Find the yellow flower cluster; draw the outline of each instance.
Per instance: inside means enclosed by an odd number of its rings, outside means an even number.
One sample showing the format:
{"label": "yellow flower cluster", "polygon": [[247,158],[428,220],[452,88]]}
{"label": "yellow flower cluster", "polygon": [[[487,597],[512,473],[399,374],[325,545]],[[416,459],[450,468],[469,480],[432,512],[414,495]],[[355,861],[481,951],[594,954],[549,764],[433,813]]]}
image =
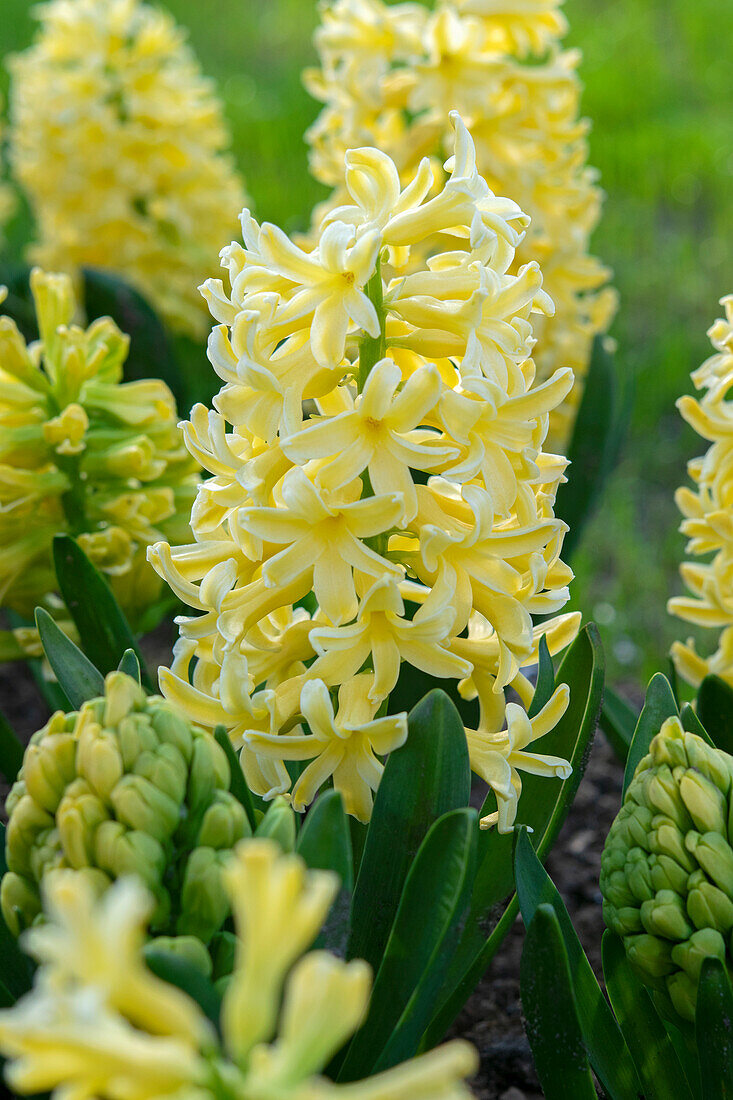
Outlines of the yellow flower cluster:
{"label": "yellow flower cluster", "polygon": [[213,270],[220,242],[232,233],[245,198],[241,182],[226,151],[229,141],[219,101],[170,14],[135,0],[54,0],[39,7],[41,31],[31,48],[12,59],[10,155],[15,175],[28,197],[37,222],[37,240],[31,258],[48,269],[72,272],[83,266],[108,269],[127,279],[154,305],[173,328],[196,335],[205,333],[206,319],[195,286]]}
{"label": "yellow flower cluster", "polygon": [[[452,116],[456,145],[442,190],[428,199],[434,176],[426,159],[403,189],[393,160],[373,147],[345,154],[345,204],[323,219],[316,246],[305,252],[275,227],[242,214],[244,246],[234,242],[221,253],[232,290],[213,280],[203,288],[217,321],[209,341],[209,359],[224,383],[211,411],[197,405],[185,430],[188,449],[213,476],[201,486],[192,513],[193,545],[152,547],[148,558],[196,616],[182,619],[172,667],[160,673],[161,690],[201,724],[227,726],[251,788],[266,799],[291,790],[286,761],[309,761],[289,794],[300,811],[331,775],[349,813],[367,821],[382,768],[379,758],[406,739],[406,716],[384,713],[403,661],[437,678],[457,678],[466,697],[481,700],[481,728],[469,732],[472,766],[497,792],[499,828],[511,828],[521,785],[517,768],[564,776],[567,762],[526,753],[526,746],[554,725],[568,704],[564,687],[531,722],[518,704],[505,705],[504,689],[511,685],[526,705],[534,692],[520,669],[535,660],[543,633],[553,652],[567,644],[578,627],[578,615],[561,616],[533,631],[531,614],[552,614],[566,603],[571,570],[559,560],[566,525],[553,516],[554,497],[567,460],[542,451],[550,411],[568,394],[574,379],[568,367],[535,385],[530,314],[552,311],[536,262],[509,272],[528,219],[513,201],[496,197],[476,169],[474,144],[460,117]],[[412,261],[415,248],[430,257],[421,267]]]}
{"label": "yellow flower cluster", "polygon": [[700,400],[686,394],[676,403],[681,415],[711,445],[705,455],[690,462],[687,470],[697,490],[683,487],[678,490],[675,499],[684,519],[679,530],[688,537],[687,552],[697,557],[707,557],[707,562],[684,562],[679,571],[691,595],[669,599],[668,610],[685,621],[699,626],[722,629],[716,652],[706,659],[698,653],[693,639],[672,645],[672,655],[676,669],[683,678],[697,688],[707,674],[718,675],[733,686],[733,405],[728,396],[733,383],[733,294],[721,300],[727,316],[717,320],[707,332],[716,351],[691,376],[696,389],[704,391]]}
{"label": "yellow flower cluster", "polygon": [[121,603],[133,620],[159,595],[161,584],[145,562],[145,548],[163,536],[179,542],[188,537],[188,512],[198,484],[197,466],[184,448],[173,396],[161,380],[121,383],[129,340],[108,317],[95,321],[85,330],[71,323],[75,308],[71,278],[34,269],[30,279],[40,337],[28,346],[11,317],[0,317],[0,604],[27,616],[57,590],[52,557],[52,537],[63,531],[74,536],[97,567],[106,575]]}
{"label": "yellow flower cluster", "polygon": [[153,976],[143,963],[142,948],[152,901],[135,879],[120,879],[99,901],[77,871],[60,870],[50,877],[45,891],[49,922],[24,934],[27,949],[40,963],[33,990],[9,1010],[0,1012],[0,1049],[9,1060],[5,1072],[9,1087],[20,1093],[52,1092],[57,1098],[103,1096],[109,1100],[152,1100],[164,1097],[192,1100],[227,1097],[276,1097],[280,1100],[399,1100],[419,1096],[429,1100],[469,1100],[471,1094],[463,1081],[478,1068],[475,1051],[459,1040],[365,1080],[339,1086],[319,1074],[358,1027],[367,1007],[372,983],[368,966],[360,960],[345,962],[322,950],[304,953],[319,931],[337,891],[338,879],[328,871],[308,871],[299,856],[282,854],[274,841],[254,839],[240,843],[225,874],[238,935],[234,972],[224,995],[221,1014],[222,1043],[196,1003],[183,992]]}
{"label": "yellow flower cluster", "polygon": [[[391,155],[404,182],[412,176],[422,156],[430,157],[438,188],[443,183],[440,163],[450,149],[449,109],[460,112],[475,139],[479,169],[495,192],[512,197],[531,218],[531,225],[517,249],[513,272],[532,259],[541,265],[545,288],[556,305],[555,315],[537,320],[535,360],[540,379],[549,378],[557,367],[571,366],[580,383],[587,369],[593,337],[607,330],[615,308],[615,294],[604,285],[610,273],[589,252],[589,238],[599,219],[601,196],[594,170],[587,166],[587,122],[579,117],[578,52],[560,48],[566,27],[555,0],[439,0],[432,12],[420,3],[387,4],[382,0],[326,0],[315,39],[322,67],[305,72],[306,87],[325,107],[308,134],[313,175],[336,190],[326,208],[341,201],[341,168],[345,148],[371,143]],[[550,439],[562,450],[568,441],[582,389],[578,383],[551,416]]]}

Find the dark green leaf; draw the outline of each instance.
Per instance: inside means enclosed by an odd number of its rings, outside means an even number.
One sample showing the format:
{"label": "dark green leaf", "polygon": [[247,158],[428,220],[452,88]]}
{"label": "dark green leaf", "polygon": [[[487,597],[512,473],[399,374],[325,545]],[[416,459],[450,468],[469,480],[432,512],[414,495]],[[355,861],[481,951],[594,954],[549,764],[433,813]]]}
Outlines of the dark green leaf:
{"label": "dark green leaf", "polygon": [[528,713],[529,717],[534,717],[550,699],[555,689],[555,680],[554,667],[545,636],[543,635],[539,644],[539,657],[536,689]]}
{"label": "dark green leaf", "polygon": [[126,649],[118,665],[118,670],[135,679],[140,683],[141,679],[141,673],[140,664],[136,654],[133,649]]}
{"label": "dark green leaf", "polygon": [[701,722],[715,746],[728,753],[733,753],[733,689],[722,679],[713,675],[704,678],[699,689],[697,699],[697,712]]}
{"label": "dark green leaf", "polygon": [[66,636],[47,611],[39,607],[35,612],[36,623],[44,652],[59,683],[74,710],[78,710],[85,701],[104,695],[104,679],[98,670],[72,641]]}
{"label": "dark green leaf", "polygon": [[216,740],[226,755],[230,770],[230,788],[231,792],[244,808],[251,828],[254,832],[258,824],[255,814],[254,800],[245,780],[241,765],[224,726],[219,724],[215,729],[214,734]]}
{"label": "dark green leaf", "polygon": [[4,715],[0,711],[0,771],[10,785],[15,781],[23,760],[24,750],[23,744]]}
{"label": "dark green leaf", "polygon": [[613,1010],[635,1065],[646,1100],[669,1100],[672,1096],[678,1100],[693,1100],[693,1095],[686,1080],[683,1069],[670,1038],[649,994],[628,961],[621,938],[609,931],[605,931],[602,942],[603,971],[607,991]]}
{"label": "dark green leaf", "polygon": [[667,718],[678,715],[677,705],[669,682],[663,674],[657,672],[652,678],[647,689],[644,706],[638,720],[627,756],[623,787],[624,796],[639,763],[648,752],[651,741]]}
{"label": "dark green leaf", "polygon": [[709,741],[709,735],[692,707],[689,703],[685,703],[680,712],[680,718],[683,728],[687,731],[695,734]]}
{"label": "dark green leaf", "polygon": [[342,883],[349,891],[353,888],[353,875],[350,830],[340,794],[333,790],[328,790],[319,795],[306,817],[298,839],[296,850],[311,868],[336,871]]}
{"label": "dark green leaf", "polygon": [[353,900],[351,933],[348,956],[366,959],[377,973],[392,926],[409,869],[425,836],[433,822],[447,811],[467,805],[470,797],[470,772],[466,736],[460,716],[444,692],[434,689],[409,714],[407,742],[389,756],[377,793]]}
{"label": "dark green leaf", "polygon": [[544,1096],[549,1100],[597,1100],[577,1013],[569,964],[559,923],[552,906],[543,904],[539,906],[527,930],[520,966],[521,997],[526,1029]]}
{"label": "dark green leaf", "polygon": [[390,1067],[414,1055],[432,1014],[434,998],[442,983],[469,899],[478,827],[476,810],[462,808],[450,811],[433,824],[418,852],[407,878],[396,916],[375,981],[366,1020],[353,1040],[339,1075],[339,1080],[354,1080]]}
{"label": "dark green leaf", "polygon": [[515,857],[517,892],[525,926],[531,927],[540,906],[549,905],[554,911],[565,947],[578,1015],[590,1061],[597,1076],[609,1096],[623,1100],[635,1096],[638,1083],[632,1059],[618,1024],[600,988],[578,938],[564,904],[554,884],[540,862],[524,828],[517,837]]}
{"label": "dark green leaf", "polygon": [[600,720],[600,727],[606,735],[619,760],[625,763],[638,719],[637,711],[608,685],[605,688]]}
{"label": "dark green leaf", "polygon": [[194,964],[178,955],[153,946],[144,949],[145,962],[152,973],[164,981],[179,988],[198,1004],[203,1013],[218,1027],[221,1007],[221,997],[210,980]]}
{"label": "dark green leaf", "polygon": [[[533,828],[532,840],[543,860],[552,846],[566,816],[584,771],[601,704],[604,670],[603,652],[595,624],[587,624],[568,650],[557,672],[556,682],[570,685],[570,702],[567,710],[554,730],[535,744],[538,751],[570,759],[574,771],[566,781],[523,774],[523,794],[519,802],[517,821]],[[436,1003],[436,1012],[425,1044],[430,1047],[440,1041],[488,966],[512,921],[501,916],[514,887],[512,835],[502,835],[492,829],[480,833],[478,844],[477,870],[469,913],[443,989]]]}
{"label": "dark green leaf", "polygon": [[606,347],[602,336],[597,336],[594,342],[587,376],[568,451],[569,466],[566,482],[558,487],[555,514],[569,525],[563,544],[564,560],[570,558],[579,541],[583,527],[598,501],[605,482],[617,459],[621,436],[624,426],[623,417],[619,416],[620,407],[614,359]]}
{"label": "dark green leaf", "polygon": [[697,1000],[695,1025],[700,1067],[702,1094],[705,1100],[730,1100],[733,1096],[733,994],[730,981],[724,965],[718,958],[709,957],[703,960],[700,975]]}
{"label": "dark green leaf", "polygon": [[143,686],[152,689],[152,684],[146,670],[143,658],[132,632],[107,583],[73,538],[67,535],[56,535],[53,541],[54,564],[61,593],[78,630],[83,650],[103,675],[116,670],[127,649],[132,649],[138,658]]}
{"label": "dark green leaf", "polygon": [[85,307],[88,321],[108,315],[130,339],[130,347],[124,369],[125,381],[159,378],[165,382],[173,392],[180,410],[187,411],[180,373],[164,327],[156,313],[140,293],[115,274],[97,269],[87,268],[83,270]]}

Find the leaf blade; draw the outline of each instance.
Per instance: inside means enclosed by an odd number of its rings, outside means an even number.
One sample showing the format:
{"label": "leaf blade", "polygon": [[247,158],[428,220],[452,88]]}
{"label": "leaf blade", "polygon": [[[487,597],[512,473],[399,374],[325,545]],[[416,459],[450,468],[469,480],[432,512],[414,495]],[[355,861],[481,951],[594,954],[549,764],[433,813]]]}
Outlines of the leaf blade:
{"label": "leaf blade", "polygon": [[44,651],[59,684],[74,710],[78,710],[85,701],[104,695],[104,679],[99,671],[85,655],[63,632],[47,611],[40,607],[36,609],[36,624]]}

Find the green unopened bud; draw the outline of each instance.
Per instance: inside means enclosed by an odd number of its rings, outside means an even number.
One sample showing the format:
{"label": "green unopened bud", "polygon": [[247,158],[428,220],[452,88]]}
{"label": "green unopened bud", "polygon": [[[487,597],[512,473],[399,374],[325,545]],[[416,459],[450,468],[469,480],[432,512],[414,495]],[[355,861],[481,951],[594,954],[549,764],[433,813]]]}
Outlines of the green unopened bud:
{"label": "green unopened bud", "polygon": [[670,889],[681,895],[686,894],[687,882],[690,871],[680,866],[676,860],[664,854],[652,854],[649,859],[651,883],[655,892],[664,889]]}
{"label": "green unopened bud", "polygon": [[129,830],[119,821],[108,821],[102,823],[96,831],[95,838],[95,863],[113,878],[131,874],[137,875],[156,891],[161,882],[166,866],[165,852],[160,842],[148,833]]}
{"label": "green unopened bud", "polygon": [[190,723],[169,705],[161,702],[156,703],[151,702],[149,713],[150,720],[154,730],[161,743],[173,745],[179,752],[188,765],[191,760],[193,749],[193,737]]}
{"label": "green unopened bud", "polygon": [[721,752],[711,745],[699,738],[689,735],[686,740],[689,767],[699,772],[706,778],[725,796],[729,794],[733,777],[733,759],[726,754]]}
{"label": "green unopened bud", "polygon": [[177,923],[177,932],[194,935],[206,943],[221,926],[228,915],[230,907],[222,876],[222,869],[231,857],[229,853],[222,853],[207,847],[199,847],[192,852],[187,863],[181,897],[182,901],[182,910]]}
{"label": "green unopened bud", "polygon": [[208,805],[212,800],[216,789],[228,790],[231,780],[230,770],[225,754],[212,735],[197,731],[194,737],[187,795],[187,801],[194,815],[201,806]]}
{"label": "green unopened bud", "polygon": [[56,818],[57,825],[65,857],[69,865],[75,869],[93,865],[95,857],[95,837],[98,826],[109,817],[104,805],[91,788],[85,779],[79,778],[70,784],[59,806]]}
{"label": "green unopened bud", "polygon": [[649,804],[656,812],[673,821],[677,827],[684,831],[691,827],[691,820],[680,794],[679,787],[673,771],[665,764],[647,773],[645,793]]}
{"label": "green unopened bud", "polygon": [[54,817],[40,806],[29,794],[24,794],[17,803],[6,830],[6,856],[8,868],[21,874],[32,875],[31,864],[31,854],[38,837],[54,827]]}
{"label": "green unopened bud", "polygon": [[126,775],[118,783],[111,795],[111,801],[118,819],[132,829],[137,829],[162,841],[170,838],[178,825],[180,817],[180,808],[177,803],[142,776]]}
{"label": "green unopened bud", "polygon": [[56,810],[67,785],[75,776],[76,743],[72,733],[55,733],[29,745],[25,754],[22,767],[27,792],[42,808],[53,814]]}
{"label": "green unopened bud", "polygon": [[102,728],[96,722],[86,721],[79,738],[77,753],[77,766],[79,775],[85,778],[97,795],[106,802],[110,802],[112,792],[124,773],[124,765],[117,737],[113,732]]}
{"label": "green unopened bud", "polygon": [[127,716],[120,721],[115,731],[122,758],[124,769],[128,772],[134,768],[136,762],[142,753],[155,751],[159,744],[157,735],[147,715],[139,713],[134,713]]}
{"label": "green unopened bud", "polygon": [[696,983],[699,979],[702,963],[705,957],[714,956],[725,962],[725,940],[719,931],[711,928],[703,928],[692,933],[688,940],[683,943],[675,945],[672,950],[672,959],[675,964],[686,972],[691,979]]}
{"label": "green unopened bud", "polygon": [[633,898],[640,902],[651,900],[656,892],[652,884],[650,863],[647,853],[639,848],[634,848],[629,851],[626,874],[618,873],[619,886],[622,882],[628,883],[628,888]]}
{"label": "green unopened bud", "polygon": [[663,890],[658,892],[652,900],[641,903],[641,916],[644,927],[652,934],[671,940],[679,940],[684,939],[691,934],[692,928],[687,917],[685,906],[681,897],[672,891],[668,890]]}
{"label": "green unopened bud", "polygon": [[256,829],[256,837],[268,837],[276,841],[285,852],[291,852],[295,850],[296,834],[296,823],[294,811],[285,798],[278,796],[273,800],[264,817]]}
{"label": "green unopened bud", "polygon": [[0,904],[4,921],[13,935],[17,937],[26,928],[30,925],[41,910],[41,900],[39,891],[32,881],[11,871],[4,875],[0,887]]}
{"label": "green unopened bud", "polygon": [[146,697],[145,692],[134,679],[121,672],[112,672],[105,678],[105,701],[103,721],[106,727],[114,727],[119,725],[122,720],[134,711],[145,709]]}
{"label": "green unopened bud", "polygon": [[176,747],[170,744],[161,744],[153,751],[144,751],[138,757],[132,769],[135,775],[139,775],[149,780],[157,790],[164,793],[178,805],[183,802],[188,778],[188,770],[184,759]]}
{"label": "green unopened bud", "polygon": [[39,883],[46,873],[53,869],[64,866],[65,862],[58,828],[54,827],[44,830],[36,835],[30,854],[30,861],[31,875]]}
{"label": "green unopened bud", "polygon": [[724,838],[727,834],[728,807],[726,799],[722,792],[716,788],[710,780],[698,772],[690,770],[682,775],[680,781],[680,794],[696,828],[702,832],[719,832]]}
{"label": "green unopened bud", "polygon": [[638,971],[654,979],[662,978],[673,972],[675,968],[672,958],[672,945],[669,941],[647,933],[629,936],[625,943],[626,948],[629,959]]}
{"label": "green unopened bud", "polygon": [[192,935],[181,935],[177,936],[159,936],[152,939],[145,947],[144,952],[145,956],[152,952],[157,952],[169,954],[181,959],[194,967],[207,978],[212,976],[213,968],[212,961],[207,949],[200,939]]}
{"label": "green unopened bud", "polygon": [[692,830],[685,838],[686,847],[697,861],[700,866],[720,889],[729,897],[733,898],[733,851],[725,838],[716,832],[709,832],[702,835]]}
{"label": "green unopened bud", "polygon": [[683,1018],[690,1022],[694,1022],[697,997],[697,982],[692,980],[684,970],[678,970],[667,979],[666,988],[675,1011]]}
{"label": "green unopened bud", "polygon": [[244,808],[230,792],[217,790],[214,793],[214,800],[204,815],[196,842],[198,846],[203,846],[219,849],[231,849],[237,841],[251,835],[251,829]]}
{"label": "green unopened bud", "polygon": [[733,927],[733,901],[707,879],[701,870],[691,875],[688,884],[687,910],[696,928],[701,929],[706,927],[715,928],[725,936]]}
{"label": "green unopened bud", "polygon": [[664,855],[675,861],[680,867],[690,873],[697,867],[687,850],[684,841],[685,834],[670,819],[661,816],[653,818],[653,827],[650,833],[650,851],[658,856]]}

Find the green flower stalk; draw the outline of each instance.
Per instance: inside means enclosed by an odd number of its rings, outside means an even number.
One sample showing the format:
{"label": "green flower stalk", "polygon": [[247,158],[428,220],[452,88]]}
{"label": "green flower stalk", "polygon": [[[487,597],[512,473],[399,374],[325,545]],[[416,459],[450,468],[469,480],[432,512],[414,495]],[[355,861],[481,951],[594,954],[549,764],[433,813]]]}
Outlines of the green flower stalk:
{"label": "green flower stalk", "polygon": [[677,717],[666,720],[651,744],[650,751],[639,764],[620,811],[609,832],[603,852],[600,883],[603,896],[603,913],[607,926],[622,937],[628,957],[645,982],[659,993],[663,1006],[689,1021],[694,1021],[698,981],[703,958],[717,955],[733,972],[733,818],[731,794],[733,790],[733,757],[683,729]]}
{"label": "green flower stalk", "polygon": [[166,532],[176,544],[190,536],[187,518],[198,486],[197,466],[184,447],[173,396],[162,380],[121,382],[130,339],[108,318],[96,319],[85,330],[72,322],[76,308],[71,278],[34,269],[30,280],[41,339],[28,346],[11,317],[0,317],[0,604],[30,618],[38,604],[44,604],[63,621],[64,611],[58,605],[52,555],[53,536],[61,531],[73,535],[109,582],[132,623],[159,597],[162,586],[145,560],[146,549]]}
{"label": "green flower stalk", "polygon": [[117,671],[106,678],[104,696],[85,703],[77,713],[55,713],[44,728],[33,736],[25,754],[22,770],[7,799],[6,861],[9,869],[0,885],[0,903],[5,921],[16,935],[42,913],[41,888],[46,878],[60,868],[77,868],[100,895],[118,878],[132,873],[142,880],[157,902],[151,926],[154,933],[193,936],[207,943],[229,916],[229,905],[220,874],[233,845],[251,832],[245,811],[229,790],[230,772],[226,756],[211,734],[192,724],[170,704],[158,697],[148,697],[134,679]]}

